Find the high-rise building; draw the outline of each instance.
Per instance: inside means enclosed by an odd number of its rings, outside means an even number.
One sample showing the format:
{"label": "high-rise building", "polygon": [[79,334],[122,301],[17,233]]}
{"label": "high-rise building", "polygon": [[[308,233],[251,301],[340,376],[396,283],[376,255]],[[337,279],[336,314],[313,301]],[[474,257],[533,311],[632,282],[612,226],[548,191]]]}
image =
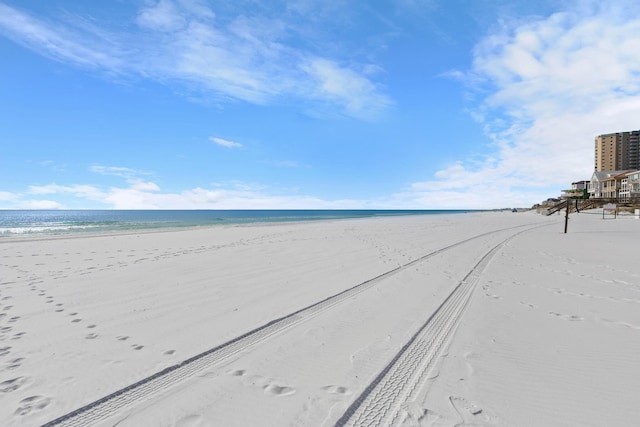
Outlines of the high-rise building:
{"label": "high-rise building", "polygon": [[640,169],[640,130],[623,132],[600,135],[595,138],[595,171],[634,170]]}

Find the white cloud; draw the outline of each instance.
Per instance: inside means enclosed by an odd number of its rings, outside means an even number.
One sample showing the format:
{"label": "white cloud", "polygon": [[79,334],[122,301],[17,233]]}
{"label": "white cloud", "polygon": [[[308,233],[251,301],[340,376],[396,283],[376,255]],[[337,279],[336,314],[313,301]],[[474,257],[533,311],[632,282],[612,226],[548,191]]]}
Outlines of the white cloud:
{"label": "white cloud", "polygon": [[210,137],[210,140],[216,144],[227,148],[239,148],[243,147],[243,145],[237,142],[232,141],[216,137]]}
{"label": "white cloud", "polygon": [[172,207],[166,207],[159,203],[161,195],[156,194],[156,190],[155,188],[150,191],[134,187],[122,188],[114,187],[110,188],[104,198],[100,202],[109,205],[114,209],[171,209]]}
{"label": "white cloud", "polygon": [[[444,179],[453,179],[458,183],[456,188],[450,189],[445,185],[416,184],[407,191],[375,199],[325,199],[311,195],[298,194],[297,190],[286,189],[279,191],[263,185],[240,182],[216,183],[209,188],[197,187],[175,192],[165,192],[156,183],[144,181],[131,182],[127,180],[127,185],[103,187],[88,185],[65,185],[51,184],[40,186],[30,186],[23,196],[18,195],[6,201],[1,208],[30,209],[54,209],[76,206],[106,209],[446,209],[459,208],[463,209],[486,208],[486,194],[505,192],[499,184],[491,183],[479,185],[473,182],[473,178],[463,179],[467,172],[458,165],[439,175]],[[491,208],[500,207],[527,206],[526,201],[535,194],[528,190],[521,193],[515,190],[509,190],[510,203],[502,205],[490,205]],[[47,196],[47,200],[28,199],[29,196]],[[460,191],[470,188],[475,191],[471,192]]]}
{"label": "white cloud", "polygon": [[[135,20],[139,27],[128,32],[107,30],[94,23],[51,23],[0,3],[0,33],[33,50],[62,62],[91,67],[120,75],[137,75],[171,85],[178,84],[191,90],[193,95],[217,102],[233,99],[258,104],[293,102],[329,103],[340,106],[344,114],[367,119],[388,107],[392,102],[371,79],[373,69],[380,70],[375,64],[337,65],[340,61],[300,47],[296,37],[308,36],[310,31],[327,32],[322,23],[313,22],[313,30],[276,13],[260,15],[245,16],[238,12],[219,20],[206,3],[195,0],[160,0],[140,10]],[[356,60],[352,52],[347,55],[351,64]],[[305,19],[298,14],[295,19]]]}
{"label": "white cloud", "polygon": [[[342,105],[347,112],[352,116],[364,118],[375,116],[381,110],[390,106],[391,102],[386,96],[381,95],[377,87],[368,79],[364,77],[365,72],[359,73],[352,69],[343,67],[332,61],[322,58],[312,58],[303,65],[303,70],[316,82],[313,86],[318,98]],[[364,68],[370,71],[370,66]]]}
{"label": "white cloud", "polygon": [[[580,2],[581,6],[541,19],[535,19],[513,26],[505,25],[490,34],[478,44],[474,52],[473,68],[466,74],[468,83],[480,94],[487,94],[473,115],[485,124],[486,133],[492,142],[493,151],[482,164],[461,161],[438,172],[433,180],[413,184],[412,190],[416,196],[432,197],[435,204],[463,206],[489,207],[533,204],[548,197],[556,196],[573,181],[589,179],[594,167],[593,149],[595,136],[605,133],[640,129],[640,57],[634,53],[640,51],[640,5],[629,0],[613,3]],[[476,194],[483,194],[484,200],[478,198]]]}
{"label": "white cloud", "polygon": [[90,171],[101,175],[110,176],[116,176],[125,178],[129,179],[133,179],[138,176],[143,175],[150,175],[150,173],[145,171],[137,170],[131,168],[115,166],[94,165],[89,168]]}
{"label": "white cloud", "polygon": [[5,201],[10,201],[15,200],[19,198],[19,195],[9,192],[4,191],[0,191],[0,201],[4,202]]}
{"label": "white cloud", "polygon": [[72,185],[66,186],[55,184],[29,187],[27,194],[40,196],[45,195],[55,200],[40,201],[36,200],[18,200],[14,207],[22,208],[39,205],[43,208],[59,208],[77,205],[87,206],[88,202],[92,206],[113,209],[332,209],[364,207],[367,202],[355,200],[326,200],[306,195],[289,195],[275,194],[263,186],[242,183],[218,184],[209,189],[198,187],[174,193],[163,192],[156,183],[139,181],[124,187],[112,186],[106,189],[88,185]]}
{"label": "white cloud", "polygon": [[49,210],[62,209],[65,207],[58,202],[49,200],[29,200],[20,203],[17,207],[19,209]]}
{"label": "white cloud", "polygon": [[179,15],[178,11],[172,2],[167,0],[160,0],[156,5],[143,9],[139,14],[136,21],[140,26],[157,31],[175,31],[184,28],[186,21],[183,17]]}
{"label": "white cloud", "polygon": [[95,186],[87,185],[73,185],[69,186],[54,184],[50,184],[42,186],[29,186],[27,194],[40,195],[70,194],[78,198],[87,199],[97,201],[104,199],[105,193]]}
{"label": "white cloud", "polygon": [[72,29],[59,24],[50,24],[14,9],[0,2],[0,33],[22,45],[54,59],[89,67],[105,69],[111,72],[119,73],[124,67],[122,56],[124,52],[107,39],[102,38],[102,34],[85,32],[80,35]]}
{"label": "white cloud", "polygon": [[40,162],[39,162],[41,166],[45,167],[55,172],[64,172],[67,166],[66,164],[61,164],[57,162],[50,160],[45,160]]}
{"label": "white cloud", "polygon": [[152,192],[156,192],[160,191],[160,187],[156,184],[152,182],[148,182],[139,181],[132,183],[131,188],[132,189],[136,191]]}
{"label": "white cloud", "polygon": [[177,2],[183,9],[189,13],[202,19],[213,19],[215,16],[215,14],[209,7],[206,0],[178,0]]}

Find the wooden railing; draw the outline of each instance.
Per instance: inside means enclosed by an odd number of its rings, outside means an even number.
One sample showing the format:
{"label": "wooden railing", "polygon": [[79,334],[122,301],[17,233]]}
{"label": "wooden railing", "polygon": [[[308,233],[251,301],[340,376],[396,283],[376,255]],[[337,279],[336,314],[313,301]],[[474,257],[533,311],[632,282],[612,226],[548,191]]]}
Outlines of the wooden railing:
{"label": "wooden railing", "polygon": [[548,216],[566,208],[569,202],[569,213],[575,212],[577,207],[578,210],[597,208],[612,203],[618,206],[640,206],[640,197],[633,197],[629,198],[600,198],[578,199],[565,199],[553,205],[547,209],[546,215]]}

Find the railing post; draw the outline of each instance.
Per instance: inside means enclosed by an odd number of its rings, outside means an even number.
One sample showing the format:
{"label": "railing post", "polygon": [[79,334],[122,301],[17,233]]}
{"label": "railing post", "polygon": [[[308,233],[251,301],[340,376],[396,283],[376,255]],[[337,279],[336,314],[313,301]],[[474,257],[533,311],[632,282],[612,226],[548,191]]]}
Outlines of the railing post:
{"label": "railing post", "polygon": [[568,223],[569,215],[569,207],[570,205],[569,200],[571,199],[567,199],[566,202],[566,210],[565,217],[564,234],[568,233],[567,232]]}

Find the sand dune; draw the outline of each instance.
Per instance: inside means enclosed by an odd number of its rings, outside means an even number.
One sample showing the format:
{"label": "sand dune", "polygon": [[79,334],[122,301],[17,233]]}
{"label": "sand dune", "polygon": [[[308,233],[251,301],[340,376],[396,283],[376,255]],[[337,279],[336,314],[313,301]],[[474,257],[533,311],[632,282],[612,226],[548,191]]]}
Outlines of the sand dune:
{"label": "sand dune", "polygon": [[0,425],[35,425],[202,426],[465,425],[634,425],[640,416],[638,355],[640,351],[640,269],[634,261],[640,222],[628,217],[604,221],[596,215],[572,215],[569,234],[562,234],[562,217],[510,212],[364,219],[217,228],[171,232],[0,242]]}

